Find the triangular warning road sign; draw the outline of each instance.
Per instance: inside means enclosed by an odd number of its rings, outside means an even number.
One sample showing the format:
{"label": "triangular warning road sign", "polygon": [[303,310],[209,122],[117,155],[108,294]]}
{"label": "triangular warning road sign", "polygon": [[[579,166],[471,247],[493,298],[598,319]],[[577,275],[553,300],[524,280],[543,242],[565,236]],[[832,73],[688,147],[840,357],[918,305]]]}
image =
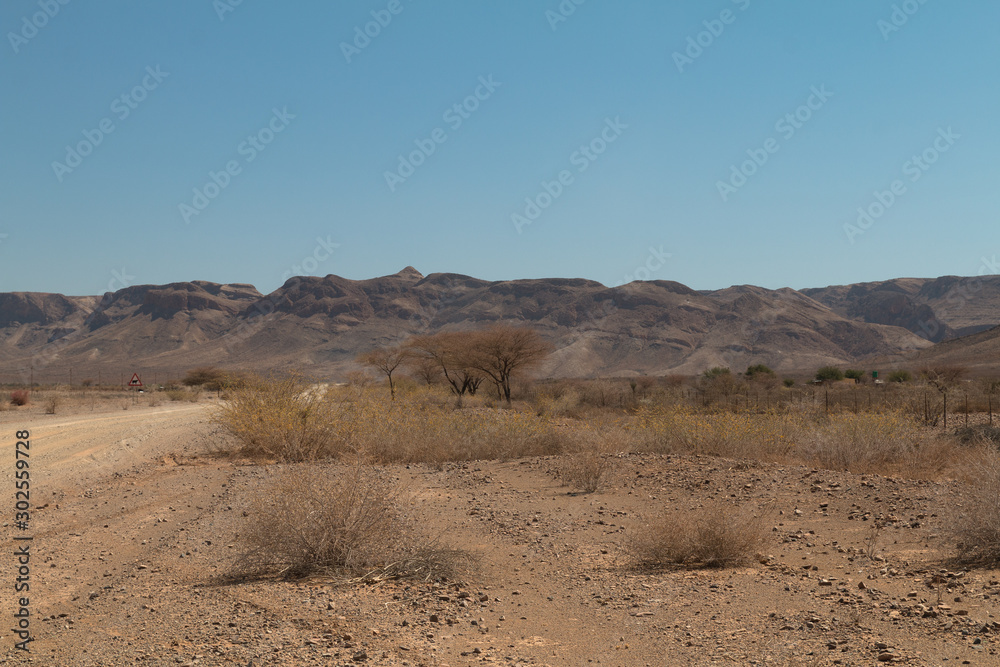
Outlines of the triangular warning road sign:
{"label": "triangular warning road sign", "polygon": [[133,373],[132,377],[127,386],[139,387],[143,386],[141,381],[137,373]]}

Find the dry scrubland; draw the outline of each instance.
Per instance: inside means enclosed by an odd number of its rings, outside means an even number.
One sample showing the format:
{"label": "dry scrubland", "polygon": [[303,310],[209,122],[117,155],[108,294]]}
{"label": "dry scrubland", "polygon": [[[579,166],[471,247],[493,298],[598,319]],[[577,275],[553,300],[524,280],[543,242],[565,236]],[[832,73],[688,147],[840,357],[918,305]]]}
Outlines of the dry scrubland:
{"label": "dry scrubland", "polygon": [[[926,664],[997,664],[1000,607],[1000,457],[988,414],[992,399],[975,384],[949,388],[951,406],[970,410],[941,419],[942,391],[918,384],[807,387],[749,383],[737,389],[677,378],[513,383],[511,405],[489,385],[458,398],[448,385],[395,377],[393,398],[388,386],[360,377],[339,387],[299,376],[242,376],[214,389],[212,380],[141,395],[104,388],[31,390],[24,406],[3,399],[5,418],[29,417],[33,435],[57,419],[68,443],[91,412],[102,425],[78,445],[85,456],[53,453],[57,465],[36,461],[68,475],[40,512],[44,545],[56,569],[43,569],[39,664],[98,665],[349,664],[435,666],[467,664],[743,665]],[[75,488],[81,467],[96,454],[127,467],[87,470],[86,487]],[[157,441],[157,432],[170,432],[145,465],[137,443]],[[110,423],[120,423],[107,451],[102,453]],[[147,413],[162,421],[143,432]]]}
{"label": "dry scrubland", "polygon": [[[692,455],[840,471],[927,480],[961,479],[971,503],[952,517],[955,562],[986,565],[1000,564],[1000,500],[999,429],[983,423],[984,414],[952,415],[953,423],[970,424],[947,432],[930,413],[926,388],[897,386],[861,388],[835,388],[831,405],[830,389],[769,389],[734,397],[686,387],[680,381],[627,381],[553,382],[518,386],[512,407],[501,407],[502,393],[457,396],[443,387],[396,379],[391,392],[367,382],[335,387],[294,376],[275,378],[245,376],[227,390],[215,419],[238,443],[227,454],[263,462],[290,463],[331,459],[352,462],[359,472],[349,481],[337,480],[329,492],[339,518],[323,521],[317,541],[325,545],[342,538],[328,535],[331,523],[345,527],[343,539],[358,542],[345,556],[338,546],[307,546],[267,562],[259,554],[277,554],[283,525],[299,525],[304,508],[323,505],[320,481],[293,485],[278,480],[263,501],[269,521],[243,546],[257,572],[308,573],[318,569],[365,577],[375,572],[432,577],[460,560],[459,555],[399,534],[390,541],[406,548],[386,551],[376,539],[394,534],[395,525],[365,527],[363,518],[395,505],[392,490],[376,482],[363,483],[370,468],[392,464],[430,464],[440,469],[448,463],[558,456],[557,477],[573,491],[590,494],[600,490],[618,458],[629,454]],[[768,505],[740,506],[722,501],[683,516],[650,516],[642,538],[631,542],[636,567],[676,565],[729,566],[753,561],[766,544]],[[384,558],[353,557],[367,539]]]}
{"label": "dry scrubland", "polygon": [[52,385],[25,389],[21,388],[5,390],[0,389],[0,412],[21,410],[33,413],[38,412],[52,415],[102,412],[112,408],[124,410],[146,407],[153,407],[172,402],[196,403],[200,400],[218,397],[214,392],[206,392],[200,387],[169,386],[162,390],[147,387],[142,393],[132,390],[124,390],[118,387],[109,387]]}

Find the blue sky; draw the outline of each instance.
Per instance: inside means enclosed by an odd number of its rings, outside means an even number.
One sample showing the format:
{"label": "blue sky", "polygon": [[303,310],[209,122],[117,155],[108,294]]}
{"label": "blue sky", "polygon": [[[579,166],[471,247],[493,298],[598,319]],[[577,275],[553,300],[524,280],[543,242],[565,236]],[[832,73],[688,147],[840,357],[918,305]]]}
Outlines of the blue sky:
{"label": "blue sky", "polygon": [[702,290],[742,284],[798,288],[901,277],[995,272],[1000,204],[997,64],[1000,60],[1000,4],[985,0],[841,0],[837,2],[710,0],[673,2],[386,0],[350,2],[232,0],[163,2],[7,0],[0,7],[0,157],[0,290],[97,294],[126,285],[181,281],[248,282],[269,293],[292,274],[370,278],[412,265],[422,272],[459,272],[490,280],[582,276],[612,286],[635,278],[676,280]]}

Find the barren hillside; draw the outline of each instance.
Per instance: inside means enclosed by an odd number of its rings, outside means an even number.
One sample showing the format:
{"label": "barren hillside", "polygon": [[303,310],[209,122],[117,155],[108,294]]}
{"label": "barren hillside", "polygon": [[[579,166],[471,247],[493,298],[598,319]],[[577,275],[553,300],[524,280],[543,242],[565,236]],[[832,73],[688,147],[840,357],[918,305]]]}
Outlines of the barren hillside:
{"label": "barren hillside", "polygon": [[355,368],[356,353],[418,333],[479,327],[499,321],[536,326],[558,349],[542,373],[551,376],[579,376],[696,373],[716,364],[740,369],[761,362],[781,371],[809,370],[825,364],[849,364],[877,358],[887,363],[899,362],[936,341],[997,325],[1000,279],[911,279],[797,291],[744,286],[701,292],[671,281],[634,282],[614,289],[584,279],[549,279],[490,282],[463,275],[437,273],[425,277],[410,266],[395,275],[357,281],[334,276],[293,278],[266,296],[247,284],[222,285],[200,281],[159,286],[133,286],[100,297],[26,293],[0,294],[0,373],[5,381],[67,382],[70,376],[115,381],[124,373],[139,372],[163,379],[180,376],[188,368],[205,364],[258,369],[295,367],[336,378]]}

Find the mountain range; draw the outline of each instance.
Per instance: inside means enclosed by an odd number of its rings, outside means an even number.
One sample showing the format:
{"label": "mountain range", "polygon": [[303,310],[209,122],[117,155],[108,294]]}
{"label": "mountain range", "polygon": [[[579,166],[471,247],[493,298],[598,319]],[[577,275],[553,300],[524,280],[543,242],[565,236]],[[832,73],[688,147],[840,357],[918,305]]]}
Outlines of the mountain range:
{"label": "mountain range", "polygon": [[66,382],[69,378],[111,381],[136,371],[162,379],[181,377],[188,368],[205,365],[245,369],[296,369],[337,380],[358,367],[354,359],[359,352],[417,334],[482,327],[497,322],[529,325],[540,331],[557,349],[540,373],[554,377],[694,374],[716,365],[741,370],[751,364],[763,363],[785,374],[810,373],[820,366],[913,367],[929,362],[961,364],[986,373],[1000,364],[1000,276],[915,278],[808,289],[768,289],[747,285],[701,292],[672,281],[638,281],[612,288],[584,279],[534,279],[491,282],[448,272],[424,276],[410,266],[395,274],[361,281],[334,276],[292,278],[267,296],[249,284],[219,284],[201,281],[128,287],[99,296],[69,296],[45,293],[0,293],[0,382]]}

